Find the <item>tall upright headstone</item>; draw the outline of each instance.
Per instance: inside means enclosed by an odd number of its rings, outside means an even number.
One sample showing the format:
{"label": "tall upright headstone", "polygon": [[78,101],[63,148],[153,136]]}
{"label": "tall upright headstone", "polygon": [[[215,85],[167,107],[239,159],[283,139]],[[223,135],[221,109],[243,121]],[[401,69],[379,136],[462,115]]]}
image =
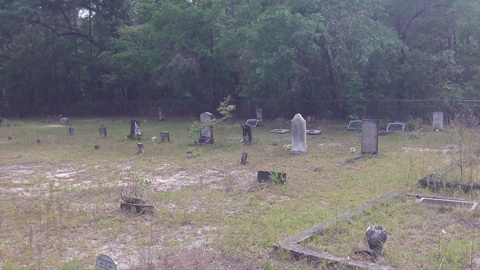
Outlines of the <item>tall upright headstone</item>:
{"label": "tall upright headstone", "polygon": [[136,129],[140,127],[140,122],[137,120],[133,119],[131,120],[130,121],[130,133],[128,137],[131,138],[135,138],[136,134]]}
{"label": "tall upright headstone", "polygon": [[213,127],[214,115],[209,112],[205,112],[200,115],[200,137],[198,141],[199,143],[204,144],[212,144],[214,143],[213,132]]}
{"label": "tall upright headstone", "polygon": [[252,137],[251,126],[249,125],[243,125],[242,128],[242,142],[247,145],[251,145],[252,141]]}
{"label": "tall upright headstone", "polygon": [[291,122],[292,126],[291,130],[292,138],[292,144],[291,153],[295,154],[298,153],[305,153],[307,148],[306,141],[306,121],[302,116],[301,114],[297,113],[294,117]]}
{"label": "tall upright headstone", "polygon": [[107,137],[107,133],[106,128],[103,124],[99,127],[99,136],[102,137]]}
{"label": "tall upright headstone", "polygon": [[378,131],[379,127],[378,120],[376,119],[364,119],[362,122],[362,132],[361,149],[361,153],[364,154],[377,154],[378,152]]}
{"label": "tall upright headstone", "polygon": [[440,112],[438,111],[433,113],[433,130],[436,131],[443,131],[444,127],[444,121],[443,116],[444,116],[443,112]]}
{"label": "tall upright headstone", "polygon": [[164,115],[163,110],[162,108],[158,108],[158,119],[159,121],[163,121],[164,119]]}
{"label": "tall upright headstone", "polygon": [[263,113],[261,108],[257,108],[256,111],[256,119],[259,121],[263,121]]}

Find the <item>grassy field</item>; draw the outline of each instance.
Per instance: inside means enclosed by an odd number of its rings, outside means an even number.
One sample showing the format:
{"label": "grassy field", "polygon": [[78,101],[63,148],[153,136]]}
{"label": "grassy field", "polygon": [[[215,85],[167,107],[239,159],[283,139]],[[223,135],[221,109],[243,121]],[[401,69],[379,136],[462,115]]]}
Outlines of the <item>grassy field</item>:
{"label": "grassy field", "polygon": [[[129,119],[108,118],[70,120],[77,134],[70,136],[67,127],[36,119],[8,119],[0,129],[0,269],[95,269],[95,257],[105,253],[117,261],[119,269],[322,269],[322,265],[290,259],[285,253],[273,251],[272,246],[284,238],[298,233],[369,201],[394,191],[432,194],[418,186],[419,179],[458,161],[461,153],[473,152],[480,147],[476,140],[477,131],[472,129],[460,134],[457,129],[448,128],[443,132],[432,132],[427,125],[417,138],[410,138],[408,132],[379,137],[378,156],[344,163],[360,153],[361,132],[346,132],[346,123],[319,121],[307,124],[308,129],[322,129],[322,136],[307,136],[307,154],[291,156],[284,145],[291,143],[290,134],[273,134],[268,132],[275,124],[267,121],[253,130],[253,146],[241,144],[241,125],[245,120],[229,121],[215,128],[215,145],[199,146],[191,143],[197,136],[188,131],[195,119],[171,119],[161,122],[150,119],[140,119],[145,154],[137,154],[137,141],[124,138],[130,129]],[[308,245],[348,255],[351,249],[365,247],[364,230],[370,225],[384,225],[391,234],[386,244],[387,256],[385,263],[399,269],[464,269],[480,250],[478,211],[425,209],[410,201],[379,205],[375,215],[370,211],[329,231],[333,233],[312,241]],[[153,214],[138,215],[120,211],[121,193],[140,183],[139,192],[155,209]],[[286,185],[275,185],[249,192],[250,187],[256,184],[256,175],[259,170],[286,172]],[[477,163],[464,163],[462,181],[478,182]],[[478,192],[465,193],[454,191],[443,195],[478,200]],[[169,131],[170,143],[152,142],[151,136],[160,139],[160,131]],[[102,124],[107,127],[107,138],[100,138],[98,128]],[[242,152],[248,152],[248,164],[240,165]],[[413,237],[406,237],[405,226],[416,232]],[[187,149],[193,152],[193,158],[185,158]],[[417,243],[422,243],[421,256],[417,249]],[[433,227],[419,221],[439,224]]]}

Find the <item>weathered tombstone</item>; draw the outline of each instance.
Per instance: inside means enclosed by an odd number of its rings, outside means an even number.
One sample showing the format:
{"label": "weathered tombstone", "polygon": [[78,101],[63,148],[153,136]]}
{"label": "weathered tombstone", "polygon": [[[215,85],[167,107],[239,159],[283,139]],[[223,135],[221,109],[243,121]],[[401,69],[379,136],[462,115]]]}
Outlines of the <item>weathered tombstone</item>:
{"label": "weathered tombstone", "polygon": [[205,112],[200,115],[200,137],[198,141],[201,144],[212,144],[214,143],[213,132],[213,126],[212,124],[214,120],[214,115],[208,112]]}
{"label": "weathered tombstone", "polygon": [[69,119],[64,117],[61,117],[59,121],[60,123],[64,125],[68,125],[69,123]]}
{"label": "weathered tombstone", "polygon": [[321,130],[306,130],[306,134],[309,135],[321,135]]}
{"label": "weathered tombstone", "polygon": [[262,110],[263,109],[260,108],[256,109],[256,120],[261,121],[263,121],[263,115]]}
{"label": "weathered tombstone", "polygon": [[106,128],[103,124],[99,127],[99,136],[102,137],[107,137],[107,133]]}
{"label": "weathered tombstone", "polygon": [[186,157],[188,158],[192,158],[193,156],[193,151],[189,150],[187,150],[186,153]]}
{"label": "weathered tombstone", "polygon": [[364,154],[377,154],[378,152],[378,120],[374,119],[364,119],[362,122],[362,132],[361,149],[361,153]]}
{"label": "weathered tombstone", "polygon": [[395,123],[388,123],[386,131],[389,132],[403,132],[405,129],[405,123],[397,122],[393,122]]}
{"label": "weathered tombstone", "polygon": [[375,226],[369,226],[366,231],[366,236],[370,251],[371,251],[374,258],[375,259],[382,257],[383,253],[382,252],[383,246],[385,242],[387,239],[387,232],[385,228],[381,226],[373,225]]}
{"label": "weathered tombstone", "polygon": [[144,148],[143,143],[138,143],[137,145],[138,149],[137,154],[143,154],[144,152]]}
{"label": "weathered tombstone", "polygon": [[293,154],[301,153],[305,153],[307,148],[306,141],[306,123],[305,119],[300,115],[302,114],[297,113],[294,117],[291,122],[292,124],[292,132],[291,130],[292,138],[292,148],[290,152]]}
{"label": "weathered tombstone", "polygon": [[285,118],[283,117],[279,117],[275,118],[275,129],[285,129]]}
{"label": "weathered tombstone", "polygon": [[161,131],[160,134],[160,141],[163,142],[169,142],[169,132],[165,131]]}
{"label": "weathered tombstone", "polygon": [[164,119],[164,115],[163,110],[162,108],[158,108],[158,119],[159,121],[163,121]]}
{"label": "weathered tombstone", "polygon": [[248,154],[247,152],[243,152],[242,155],[241,160],[241,164],[243,165],[247,164],[247,160]]}
{"label": "weathered tombstone", "polygon": [[70,127],[68,128],[69,134],[70,135],[75,135],[75,128],[74,127]]}
{"label": "weathered tombstone", "polygon": [[360,120],[354,120],[350,121],[348,125],[347,130],[352,131],[354,131],[360,129],[362,126],[362,121]]}
{"label": "weathered tombstone", "polygon": [[256,119],[247,119],[246,123],[245,124],[250,126],[253,127],[257,127],[260,121]]}
{"label": "weathered tombstone", "polygon": [[126,137],[131,138],[135,138],[136,134],[139,133],[140,133],[140,122],[137,120],[133,119],[131,120],[130,121],[130,134]]}
{"label": "weathered tombstone", "polygon": [[109,256],[107,255],[99,255],[96,260],[96,265],[97,269],[104,270],[116,270],[117,268],[117,264],[115,260]]}
{"label": "weathered tombstone", "polygon": [[98,145],[94,145],[94,149],[96,150],[100,149],[100,146]]}
{"label": "weathered tombstone", "polygon": [[444,116],[443,112],[440,112],[438,111],[433,113],[433,130],[436,131],[443,131],[444,127],[444,123],[443,116]]}
{"label": "weathered tombstone", "polygon": [[252,141],[252,137],[251,126],[249,125],[246,125],[242,126],[242,132],[243,136],[242,138],[242,142],[247,145],[251,145]]}

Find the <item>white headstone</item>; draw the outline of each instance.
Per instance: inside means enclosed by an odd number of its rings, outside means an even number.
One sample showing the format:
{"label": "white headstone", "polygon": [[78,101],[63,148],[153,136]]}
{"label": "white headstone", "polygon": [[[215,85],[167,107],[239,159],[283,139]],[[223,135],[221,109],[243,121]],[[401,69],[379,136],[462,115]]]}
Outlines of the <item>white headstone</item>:
{"label": "white headstone", "polygon": [[200,115],[200,134],[199,143],[209,144],[213,144],[213,124],[212,126],[214,119],[215,119],[213,114],[209,112],[205,112]]}
{"label": "white headstone", "polygon": [[256,109],[256,120],[261,121],[263,121],[263,115],[262,110],[263,109],[260,108]]}
{"label": "white headstone", "polygon": [[306,121],[302,116],[301,114],[297,113],[294,117],[291,122],[292,126],[291,130],[292,138],[292,146],[291,153],[305,153],[307,149],[306,138]]}
{"label": "white headstone", "polygon": [[433,113],[433,130],[436,131],[443,131],[444,127],[444,123],[443,116],[444,116],[443,112],[438,112],[438,111]]}
{"label": "white headstone", "polygon": [[117,264],[115,260],[109,256],[107,255],[99,255],[96,260],[96,265],[97,269],[106,270],[117,270]]}
{"label": "white headstone", "polygon": [[378,120],[374,119],[364,119],[362,122],[362,130],[361,153],[363,154],[377,154],[378,152]]}

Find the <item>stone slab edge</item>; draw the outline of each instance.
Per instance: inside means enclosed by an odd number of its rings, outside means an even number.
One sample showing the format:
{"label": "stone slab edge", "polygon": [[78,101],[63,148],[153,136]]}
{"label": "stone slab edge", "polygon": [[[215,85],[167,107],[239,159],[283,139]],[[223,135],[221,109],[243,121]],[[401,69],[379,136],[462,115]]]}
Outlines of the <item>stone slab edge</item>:
{"label": "stone slab edge", "polygon": [[341,215],[333,219],[319,225],[313,227],[296,235],[284,239],[274,246],[274,250],[283,249],[291,253],[294,257],[320,260],[328,263],[346,265],[353,267],[359,267],[367,269],[380,270],[389,270],[393,268],[374,263],[362,261],[348,259],[344,257],[313,249],[302,246],[301,242],[305,241],[319,234],[323,234],[328,226],[340,220],[350,218],[359,213],[362,212],[377,203],[389,200],[399,195],[399,192],[396,191],[368,202]]}

